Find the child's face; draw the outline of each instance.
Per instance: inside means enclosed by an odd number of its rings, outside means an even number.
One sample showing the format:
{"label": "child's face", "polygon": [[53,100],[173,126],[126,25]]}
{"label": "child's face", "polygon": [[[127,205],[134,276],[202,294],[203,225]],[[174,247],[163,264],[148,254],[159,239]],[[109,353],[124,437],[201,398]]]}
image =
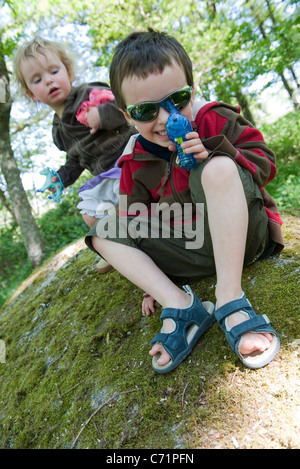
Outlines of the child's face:
{"label": "child's face", "polygon": [[[136,76],[130,77],[126,77],[123,82],[121,87],[122,93],[126,106],[147,102],[159,101],[175,91],[182,89],[187,83],[185,74],[183,69],[175,62],[170,66],[166,66],[161,74],[151,74],[146,78],[139,78]],[[152,122],[140,122],[134,121],[124,112],[125,117],[131,124],[135,125],[139,133],[146,139],[151,142],[166,148],[172,144],[166,133],[166,123],[170,114],[161,106],[157,116]],[[184,115],[191,121],[192,119],[192,106],[194,98],[194,88],[191,101],[180,113]]]}
{"label": "child's face", "polygon": [[59,113],[63,108],[64,103],[71,90],[71,84],[72,78],[69,74],[65,66],[57,55],[51,51],[46,51],[42,54],[38,54],[38,60],[32,57],[25,59],[21,65],[20,68],[26,83],[27,89],[27,93],[34,102],[43,102]]}

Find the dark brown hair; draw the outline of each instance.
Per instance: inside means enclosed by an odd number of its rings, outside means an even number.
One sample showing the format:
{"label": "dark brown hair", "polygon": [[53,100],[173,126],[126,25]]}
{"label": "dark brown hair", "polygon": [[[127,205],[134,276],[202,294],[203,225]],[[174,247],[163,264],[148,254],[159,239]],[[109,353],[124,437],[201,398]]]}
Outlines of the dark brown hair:
{"label": "dark brown hair", "polygon": [[122,96],[121,88],[123,80],[128,77],[136,76],[139,78],[146,78],[151,74],[155,74],[162,73],[166,66],[171,66],[175,61],[182,67],[185,73],[188,85],[192,86],[193,82],[192,63],[187,53],[183,47],[174,37],[170,36],[164,32],[158,32],[150,29],[145,32],[135,32],[129,35],[117,45],[110,67],[110,85],[113,93],[120,108],[125,110],[126,105]]}

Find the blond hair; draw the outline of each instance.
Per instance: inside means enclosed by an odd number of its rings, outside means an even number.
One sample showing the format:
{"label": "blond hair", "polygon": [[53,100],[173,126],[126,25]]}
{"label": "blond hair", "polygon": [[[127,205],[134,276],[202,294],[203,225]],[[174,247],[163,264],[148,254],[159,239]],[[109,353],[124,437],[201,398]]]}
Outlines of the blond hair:
{"label": "blond hair", "polygon": [[18,83],[21,87],[22,90],[25,94],[28,90],[25,78],[21,71],[21,65],[23,61],[29,58],[33,58],[37,61],[39,61],[38,55],[40,54],[45,55],[47,51],[49,51],[56,54],[64,65],[68,73],[72,80],[73,80],[75,73],[75,64],[73,59],[64,49],[59,43],[52,41],[46,40],[38,36],[32,40],[22,45],[17,51],[14,57],[14,73]]}

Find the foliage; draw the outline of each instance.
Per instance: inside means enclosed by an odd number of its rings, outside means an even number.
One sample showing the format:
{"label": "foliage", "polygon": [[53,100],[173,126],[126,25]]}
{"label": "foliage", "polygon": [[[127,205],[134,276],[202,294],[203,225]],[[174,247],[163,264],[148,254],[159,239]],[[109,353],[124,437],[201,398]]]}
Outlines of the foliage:
{"label": "foliage", "polygon": [[[183,2],[176,0],[126,0],[104,0],[94,3],[75,0],[67,0],[61,4],[56,0],[41,3],[36,0],[14,0],[9,3],[11,10],[11,22],[3,34],[7,57],[11,55],[14,44],[18,44],[23,37],[28,38],[37,33],[55,36],[62,25],[86,25],[96,57],[96,64],[108,66],[116,43],[134,30],[140,30],[149,27],[166,31],[174,35],[183,43],[191,57],[194,64],[196,82],[207,95],[216,95],[226,102],[236,98],[236,91],[249,93],[249,85],[261,75],[271,71],[275,73],[271,81],[281,79],[281,74],[290,74],[292,67],[299,62],[299,11],[297,7],[298,1],[286,0],[266,0],[238,2],[231,0],[206,2],[202,0],[187,0]],[[83,42],[80,34],[76,37],[65,32],[65,39],[72,44],[74,50],[78,49]],[[295,87],[294,79],[291,75],[288,79],[291,87]]]}
{"label": "foliage", "polygon": [[274,197],[278,205],[281,210],[296,209],[300,210],[300,187],[299,183],[300,179],[300,123],[297,112],[291,112],[271,125],[266,125],[261,128],[267,143],[277,156],[277,174],[275,179],[268,184],[267,189],[270,194]]}
{"label": "foliage", "polygon": [[[77,189],[86,176],[82,176],[77,182],[72,193],[67,194],[57,206],[49,201],[49,207],[53,206],[37,220],[43,240],[46,246],[46,252],[44,260],[48,259],[52,255],[64,246],[77,239],[85,235],[88,230],[76,206],[78,202]],[[11,226],[3,227],[0,231],[1,235],[0,240],[0,266],[1,264],[0,277],[1,290],[0,297],[0,306],[9,298],[18,285],[32,272],[32,266],[27,256],[26,250],[21,236],[20,231],[16,225],[12,224]]]}
{"label": "foliage", "polygon": [[0,244],[0,283],[1,287],[0,298],[0,305],[2,305],[6,299],[10,297],[23,279],[27,278],[32,270],[32,265],[29,259],[19,230],[14,226],[7,228],[2,228],[0,232],[1,239]]}
{"label": "foliage", "polygon": [[76,191],[64,197],[59,205],[51,209],[39,219],[39,225],[46,247],[47,257],[58,251],[62,247],[83,236],[88,230],[76,206],[78,202],[78,197]]}

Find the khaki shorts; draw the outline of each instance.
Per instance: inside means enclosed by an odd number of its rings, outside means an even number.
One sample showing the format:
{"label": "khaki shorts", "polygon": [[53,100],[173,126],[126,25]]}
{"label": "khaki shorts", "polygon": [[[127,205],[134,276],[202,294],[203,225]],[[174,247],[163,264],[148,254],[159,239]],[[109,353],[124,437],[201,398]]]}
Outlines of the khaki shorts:
{"label": "khaki shorts", "polygon": [[[205,195],[201,183],[201,174],[209,158],[195,168],[191,170],[189,182],[192,201],[195,206],[199,207],[198,218],[179,234],[178,228],[170,227],[168,232],[164,231],[160,225],[160,230],[153,227],[153,222],[150,217],[141,223],[139,219],[130,217],[120,219],[118,215],[105,217],[92,227],[86,238],[86,243],[89,248],[95,251],[92,245],[91,237],[96,236],[139,249],[148,254],[159,268],[169,276],[180,277],[205,277],[215,274],[215,268],[212,243],[209,229],[206,206]],[[249,220],[244,265],[249,265],[264,255],[269,246],[268,218],[264,209],[260,190],[247,170],[237,165],[240,177],[243,185],[249,213]],[[156,221],[155,227],[161,223]],[[110,225],[113,229],[107,229]]]}

